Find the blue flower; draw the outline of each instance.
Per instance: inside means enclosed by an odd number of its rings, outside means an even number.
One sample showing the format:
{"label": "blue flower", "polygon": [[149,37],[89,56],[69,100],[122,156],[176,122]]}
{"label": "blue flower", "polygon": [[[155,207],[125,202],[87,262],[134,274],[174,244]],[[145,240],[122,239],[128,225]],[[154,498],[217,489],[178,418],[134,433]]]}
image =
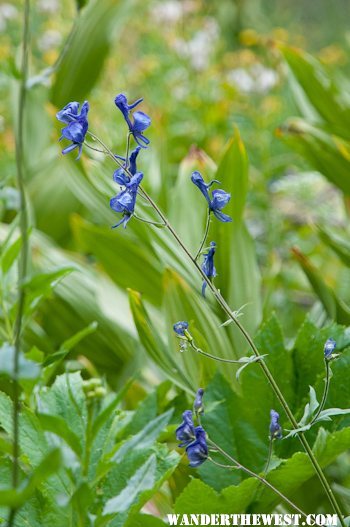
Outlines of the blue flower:
{"label": "blue flower", "polygon": [[332,338],[328,338],[324,346],[324,355],[325,359],[330,359],[334,350],[335,350],[336,346],[336,341]]}
{"label": "blue flower", "polygon": [[178,441],[182,441],[181,442],[178,447],[182,447],[186,446],[195,440],[195,431],[192,418],[192,411],[187,410],[182,414],[183,420],[180,426],[176,430],[176,437]]}
{"label": "blue flower", "polygon": [[75,102],[72,102],[68,104],[60,111],[56,114],[58,120],[67,124],[67,126],[62,129],[62,135],[60,141],[64,138],[69,140],[73,143],[61,151],[63,154],[67,154],[77,148],[80,150],[76,159],[79,159],[82,151],[82,147],[88,128],[88,123],[87,116],[89,109],[89,105],[86,100],[81,107],[80,114],[79,111],[79,103]]}
{"label": "blue flower", "polygon": [[126,186],[130,179],[129,175],[125,172],[124,168],[127,168],[132,176],[136,174],[137,170],[136,159],[142,147],[138,146],[130,153],[128,167],[127,166],[125,157],[118,156],[114,156],[124,162],[123,167],[116,170],[113,175],[113,180],[117,183],[121,185]]}
{"label": "blue flower", "polygon": [[281,439],[282,437],[282,429],[279,423],[279,415],[276,411],[272,409],[270,412],[270,418],[271,416],[269,431],[270,429],[270,438],[273,439]]}
{"label": "blue flower", "polygon": [[123,213],[123,217],[113,228],[117,227],[123,223],[124,229],[131,218],[134,212],[138,188],[143,177],[142,173],[138,171],[126,184],[126,188],[115,197],[110,200],[110,206],[114,211],[119,213]]}
{"label": "blue flower", "polygon": [[180,336],[185,336],[185,330],[187,330],[189,326],[188,322],[184,321],[179,321],[173,325],[173,328],[176,334]]}
{"label": "blue flower", "polygon": [[195,435],[196,439],[191,443],[187,446],[186,451],[187,456],[190,462],[189,465],[194,468],[200,466],[208,457],[208,449],[206,441],[206,431],[200,426],[195,427]]}
{"label": "blue flower", "polygon": [[[216,243],[214,242],[210,242],[210,247],[207,253],[204,254],[204,260],[202,266],[202,270],[207,277],[211,279],[212,278],[216,276],[216,269],[214,265],[214,256],[216,249]],[[204,279],[202,287],[202,295],[205,296],[205,291],[207,284],[207,283]]]}
{"label": "blue flower", "polygon": [[137,111],[132,114],[133,120],[132,122],[130,118],[130,113],[137,105],[143,101],[143,98],[139,99],[135,102],[129,106],[126,96],[124,94],[120,94],[116,96],[115,101],[116,106],[120,109],[129,128],[130,133],[132,133],[137,144],[143,148],[146,148],[149,143],[149,139],[144,136],[143,133],[151,124],[151,119],[148,115],[141,111]]}
{"label": "blue flower", "polygon": [[230,201],[231,195],[223,190],[221,189],[213,190],[211,198],[208,192],[210,188],[214,183],[219,183],[219,180],[213,180],[208,184],[205,183],[201,174],[197,171],[192,173],[191,179],[193,183],[197,186],[204,196],[208,203],[210,212],[213,212],[217,219],[223,222],[231,222],[233,218],[221,212],[225,205]]}
{"label": "blue flower", "polygon": [[204,413],[204,407],[202,399],[204,394],[204,390],[201,388],[200,387],[197,391],[197,392],[194,403],[194,409],[196,413],[196,414],[203,413]]}

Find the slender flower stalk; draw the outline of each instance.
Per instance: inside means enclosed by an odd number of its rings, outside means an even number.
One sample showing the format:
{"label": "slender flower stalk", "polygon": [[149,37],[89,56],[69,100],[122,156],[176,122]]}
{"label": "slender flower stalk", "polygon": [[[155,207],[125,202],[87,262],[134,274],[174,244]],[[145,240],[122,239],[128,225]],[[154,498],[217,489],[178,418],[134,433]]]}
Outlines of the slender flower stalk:
{"label": "slender flower stalk", "polygon": [[[26,86],[28,71],[29,42],[30,36],[29,28],[30,0],[25,0],[22,48],[22,58],[19,100],[18,123],[16,137],[16,154],[17,182],[20,198],[20,230],[22,241],[18,270],[18,308],[15,326],[15,336],[14,344],[15,348],[13,370],[13,450],[12,483],[13,489],[17,488],[19,481],[19,457],[20,453],[19,436],[20,391],[19,384],[19,363],[21,348],[22,325],[24,312],[25,300],[25,290],[23,286],[27,275],[28,247],[28,225],[27,208],[24,181],[24,151],[23,136],[24,134],[23,125],[26,95]],[[8,527],[13,527],[17,510],[13,507],[10,511],[8,521]]]}
{"label": "slender flower stalk", "polygon": [[197,252],[195,256],[194,255],[194,260],[197,261],[200,255],[205,244],[206,240],[208,236],[209,229],[210,223],[210,211],[208,208],[206,223],[205,230],[201,243]]}
{"label": "slender flower stalk", "polygon": [[[152,207],[164,223],[166,227],[198,272],[204,281],[206,281],[209,288],[222,309],[242,334],[256,357],[260,357],[259,352],[251,336],[236,316],[234,311],[230,307],[219,291],[212,282],[205,274],[198,263],[193,257],[163,212],[148,194],[140,187],[140,192]],[[325,476],[304,434],[299,432],[298,436],[301,443],[309,458],[329,500],[335,512],[339,517],[340,524],[344,527],[346,527],[341,509]],[[265,361],[259,360],[258,362],[264,374],[274,393],[285,412],[293,428],[298,429],[298,424],[289,406]],[[122,163],[116,158],[107,146],[95,135],[90,132],[87,133],[102,146],[113,160],[122,167]]]}
{"label": "slender flower stalk", "polygon": [[219,453],[225,457],[235,465],[223,465],[214,461],[210,456],[208,459],[215,464],[223,468],[239,469],[258,480],[262,484],[269,488],[291,507],[301,514],[304,518],[308,515],[303,511],[295,504],[268,481],[263,477],[247,468],[229,454],[219,446],[213,441],[207,437],[207,443],[216,449]]}
{"label": "slender flower stalk", "polygon": [[330,374],[330,367],[329,360],[325,359],[325,369],[326,373],[324,389],[321,402],[319,407],[311,422],[310,421],[310,426],[314,424],[322,411],[324,408],[328,395],[331,375]]}

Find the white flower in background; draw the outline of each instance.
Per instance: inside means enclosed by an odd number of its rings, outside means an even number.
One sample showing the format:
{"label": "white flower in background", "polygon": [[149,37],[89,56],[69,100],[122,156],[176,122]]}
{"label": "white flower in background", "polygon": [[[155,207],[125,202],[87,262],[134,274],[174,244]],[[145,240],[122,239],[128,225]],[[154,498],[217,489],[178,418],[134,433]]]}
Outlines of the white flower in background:
{"label": "white flower in background", "polygon": [[51,49],[55,48],[61,43],[62,39],[62,37],[59,31],[55,30],[48,30],[39,38],[38,43],[38,48],[43,52],[45,52]]}
{"label": "white flower in background", "polygon": [[39,11],[45,12],[49,14],[53,14],[57,12],[59,9],[59,0],[39,0],[38,3],[38,7]]}
{"label": "white flower in background", "polygon": [[211,52],[214,47],[219,35],[219,29],[215,20],[211,18],[207,18],[204,22],[202,30],[196,32],[191,40],[187,41],[178,38],[172,45],[179,55],[190,60],[194,69],[199,70],[203,70],[208,66]]}
{"label": "white flower in background", "polygon": [[255,93],[264,94],[269,92],[279,81],[279,77],[276,71],[261,64],[257,63],[246,69],[244,68],[238,68],[231,70],[228,74],[227,80],[237,88],[241,92],[247,94]]}
{"label": "white flower in background", "polygon": [[8,3],[3,3],[5,4],[0,5],[0,31],[5,31],[7,26],[7,21],[13,19],[17,16],[18,12],[18,9],[14,6]]}
{"label": "white flower in background", "polygon": [[183,8],[181,2],[176,0],[167,0],[169,1],[161,2],[157,3],[152,9],[152,16],[160,22],[165,23],[171,23],[175,24],[182,17],[183,13]]}

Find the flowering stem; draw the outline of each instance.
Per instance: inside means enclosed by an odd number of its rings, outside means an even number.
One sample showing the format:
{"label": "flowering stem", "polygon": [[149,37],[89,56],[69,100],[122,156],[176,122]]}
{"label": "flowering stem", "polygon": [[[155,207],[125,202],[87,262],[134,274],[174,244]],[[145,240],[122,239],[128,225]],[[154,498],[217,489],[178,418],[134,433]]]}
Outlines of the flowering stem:
{"label": "flowering stem", "polygon": [[206,224],[204,235],[202,241],[198,250],[194,258],[194,259],[196,262],[200,255],[207,238],[209,230],[210,220],[210,210],[208,209]]}
{"label": "flowering stem", "polygon": [[221,362],[237,364],[241,364],[243,363],[239,360],[234,360],[221,358],[208,353],[204,351],[197,347],[192,339],[190,342],[190,345],[193,350],[198,353],[211,359],[216,360]]}
{"label": "flowering stem", "polygon": [[275,487],[265,479],[265,478],[254,472],[240,463],[234,458],[215,443],[211,439],[207,438],[207,442],[212,446],[225,457],[235,464],[234,466],[226,465],[222,465],[213,461],[210,457],[209,460],[222,467],[225,468],[239,469],[253,477],[257,479],[263,484],[269,488],[287,503],[294,509],[299,512],[302,516],[306,517],[307,515],[296,505],[288,498]]}
{"label": "flowering stem", "polygon": [[129,166],[129,156],[130,144],[131,132],[129,132],[127,136],[127,144],[125,158],[126,167],[128,170]]}
{"label": "flowering stem", "polygon": [[[22,241],[21,251],[18,268],[18,309],[16,318],[15,329],[13,376],[13,454],[12,477],[12,485],[14,489],[18,486],[20,445],[19,447],[19,414],[20,410],[19,389],[19,364],[21,340],[22,326],[25,302],[25,291],[23,286],[25,281],[27,271],[28,249],[28,224],[26,198],[24,185],[23,146],[23,122],[26,94],[26,86],[28,66],[29,42],[29,26],[30,0],[25,0],[22,48],[22,59],[19,98],[18,125],[16,137],[16,162],[17,174],[16,178],[20,197],[20,230]],[[12,527],[14,523],[16,512],[16,508],[11,508],[8,521],[8,527]]]}
{"label": "flowering stem", "polygon": [[133,216],[138,220],[145,223],[156,226],[157,227],[165,227],[166,225],[162,222],[154,222],[150,220],[145,219],[139,216],[134,212]]}
{"label": "flowering stem", "polygon": [[273,449],[273,439],[271,436],[269,443],[269,449],[267,459],[263,473],[266,475],[268,471],[269,466],[271,461]]}
{"label": "flowering stem", "polygon": [[329,390],[330,382],[330,369],[329,360],[325,359],[325,365],[326,373],[325,384],[322,399],[319,407],[317,412],[310,423],[310,426],[315,423],[315,422],[324,408],[327,398]]}
{"label": "flowering stem", "polygon": [[[244,337],[256,357],[260,357],[259,352],[251,336],[238,319],[219,291],[203,271],[198,263],[192,256],[190,252],[159,207],[147,193],[140,187],[139,187],[142,194],[157,213],[182,250],[192,263],[208,286],[217,301],[223,310],[237,327]],[[329,500],[334,510],[339,517],[339,520],[342,527],[346,527],[340,507],[326,478],[304,434],[299,432],[298,436],[301,443],[309,458]],[[299,429],[298,423],[273,376],[265,362],[260,359],[258,362],[265,376],[294,429]],[[92,138],[99,142],[102,147],[106,149],[108,155],[121,167],[122,164],[99,138],[90,132],[88,132]]]}

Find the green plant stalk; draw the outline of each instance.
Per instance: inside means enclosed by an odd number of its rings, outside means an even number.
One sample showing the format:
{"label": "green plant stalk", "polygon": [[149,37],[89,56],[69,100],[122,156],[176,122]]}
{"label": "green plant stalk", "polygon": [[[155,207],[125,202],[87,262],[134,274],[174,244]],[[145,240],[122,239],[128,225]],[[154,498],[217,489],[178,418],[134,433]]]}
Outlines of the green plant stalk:
{"label": "green plant stalk", "polygon": [[[22,54],[21,75],[19,96],[18,117],[16,139],[16,153],[17,185],[20,197],[20,231],[22,239],[22,244],[18,268],[18,308],[15,326],[15,340],[14,344],[15,348],[13,370],[14,391],[13,392],[13,460],[12,471],[12,485],[14,489],[18,486],[19,472],[19,457],[20,453],[19,436],[19,414],[20,410],[19,389],[19,362],[21,343],[22,324],[24,312],[25,298],[25,291],[23,285],[25,281],[27,272],[28,248],[28,226],[27,209],[24,182],[24,171],[23,124],[26,94],[26,85],[28,70],[29,40],[30,36],[29,29],[30,0],[25,0],[22,48]],[[8,527],[12,527],[14,523],[16,512],[16,508],[11,508],[8,521]]]}
{"label": "green plant stalk", "polygon": [[[185,331],[186,339],[189,343],[191,347],[195,352],[200,354],[208,358],[221,362],[235,364],[245,364],[238,360],[234,360],[221,358],[205,352],[196,346],[192,337],[187,331]],[[260,360],[264,357],[259,356]]]}
{"label": "green plant stalk", "polygon": [[310,426],[315,423],[315,422],[320,414],[324,408],[328,395],[330,383],[330,369],[329,360],[325,359],[325,363],[326,375],[325,384],[322,399],[319,407],[317,412],[313,418],[310,424]]}
{"label": "green plant stalk", "polygon": [[[161,219],[178,244],[197,270],[212,292],[215,298],[223,310],[237,327],[244,337],[256,357],[260,357],[259,352],[252,338],[248,332],[240,322],[223,297],[220,292],[202,270],[198,262],[194,259],[189,251],[162,211],[148,194],[140,187],[140,191]],[[310,460],[329,500],[335,513],[338,515],[341,526],[346,527],[341,509],[325,476],[304,434],[299,432],[298,436],[301,443]],[[290,408],[272,374],[264,361],[259,360],[258,362],[266,378],[287,416],[294,429],[298,429],[298,424]],[[108,147],[95,135],[89,132],[89,135],[99,143],[110,157],[122,168],[122,164],[115,157]],[[130,177],[131,175],[126,169],[126,171]]]}
{"label": "green plant stalk", "polygon": [[240,463],[234,458],[215,443],[211,439],[207,438],[207,442],[212,446],[225,457],[235,464],[234,466],[221,465],[221,464],[215,462],[214,460],[210,459],[213,463],[224,468],[234,468],[240,470],[255,478],[262,484],[266,486],[270,489],[304,517],[308,516],[304,512],[288,498],[275,487],[265,479],[265,478],[254,472]]}
{"label": "green plant stalk", "polygon": [[208,209],[207,217],[206,222],[205,230],[204,235],[199,248],[194,258],[195,261],[197,261],[200,255],[207,238],[209,230],[210,220],[210,210]]}

